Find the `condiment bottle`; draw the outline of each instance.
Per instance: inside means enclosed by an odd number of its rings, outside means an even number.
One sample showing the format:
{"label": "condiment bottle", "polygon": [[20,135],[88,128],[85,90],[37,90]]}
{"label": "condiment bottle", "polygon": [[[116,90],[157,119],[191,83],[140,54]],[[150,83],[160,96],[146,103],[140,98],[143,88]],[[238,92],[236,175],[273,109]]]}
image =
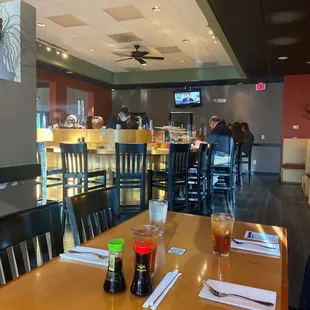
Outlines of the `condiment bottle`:
{"label": "condiment bottle", "polygon": [[133,243],[134,248],[136,253],[136,261],[135,272],[133,280],[131,286],[131,293],[137,296],[149,296],[152,292],[152,286],[150,268],[150,254],[153,243],[145,241],[138,241]]}
{"label": "condiment bottle", "polygon": [[117,293],[123,292],[126,288],[126,284],[125,279],[123,273],[123,257],[124,239],[113,239],[108,242],[109,258],[109,262],[108,269],[105,281],[103,286],[105,291],[112,294]]}

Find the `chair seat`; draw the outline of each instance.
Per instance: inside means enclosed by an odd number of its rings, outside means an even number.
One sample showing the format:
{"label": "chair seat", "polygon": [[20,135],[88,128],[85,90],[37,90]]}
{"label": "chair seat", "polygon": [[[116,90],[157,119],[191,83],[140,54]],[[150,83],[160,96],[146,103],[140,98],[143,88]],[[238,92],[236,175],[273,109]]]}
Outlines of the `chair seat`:
{"label": "chair seat", "polygon": [[106,174],[106,170],[99,169],[96,169],[88,171],[88,177],[91,178],[91,177],[104,176]]}

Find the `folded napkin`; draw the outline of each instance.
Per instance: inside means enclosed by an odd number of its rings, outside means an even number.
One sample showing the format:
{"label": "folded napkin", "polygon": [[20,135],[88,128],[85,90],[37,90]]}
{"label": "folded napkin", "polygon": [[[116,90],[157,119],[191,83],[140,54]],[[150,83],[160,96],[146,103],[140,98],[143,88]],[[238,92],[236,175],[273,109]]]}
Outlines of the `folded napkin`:
{"label": "folded napkin", "polygon": [[109,253],[109,251],[101,249],[87,247],[81,246],[77,246],[72,249],[72,251],[98,253],[96,254],[107,256],[107,258],[103,259],[101,259],[97,256],[93,254],[89,254],[85,253],[86,254],[75,253],[71,253],[67,252],[59,255],[62,259],[91,264],[101,266],[108,266],[109,258],[108,259]]}
{"label": "folded napkin", "polygon": [[[280,251],[279,244],[269,243],[263,242],[265,243],[260,242],[256,242],[247,240],[235,239],[237,241],[245,243],[243,244],[238,244],[232,241],[231,244],[231,248],[236,249],[247,251],[255,252],[273,256],[280,257],[281,256]],[[268,249],[264,247],[258,245],[268,246],[269,247],[274,248],[274,250],[272,249]]]}
{"label": "folded napkin", "polygon": [[213,280],[208,280],[207,282],[211,287],[220,292],[224,293],[228,293],[237,294],[250,298],[266,302],[270,302],[274,304],[274,307],[268,307],[255,302],[248,301],[244,299],[237,297],[232,296],[222,297],[217,297],[210,293],[208,289],[204,286],[200,293],[199,297],[226,304],[235,306],[246,309],[260,310],[269,309],[275,309],[276,305],[276,292],[268,291],[245,286],[238,285],[230,283]]}

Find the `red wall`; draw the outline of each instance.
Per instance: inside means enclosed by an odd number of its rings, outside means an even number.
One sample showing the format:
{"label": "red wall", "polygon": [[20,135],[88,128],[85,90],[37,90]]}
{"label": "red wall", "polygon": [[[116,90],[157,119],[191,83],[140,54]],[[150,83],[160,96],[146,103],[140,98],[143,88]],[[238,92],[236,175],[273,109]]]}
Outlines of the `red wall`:
{"label": "red wall", "polygon": [[[52,72],[44,70],[37,68],[37,80],[53,83],[57,90],[57,85],[59,85],[60,93],[51,93],[52,105],[51,110],[57,110],[57,102],[53,102],[53,98],[58,98],[63,97],[62,91],[61,91],[64,87],[69,88],[76,89],[84,91],[89,92],[89,101],[88,116],[103,116],[106,125],[108,120],[112,114],[112,95],[111,90],[85,82],[81,81],[65,76]],[[62,106],[63,106],[63,102],[59,102]]]}
{"label": "red wall", "polygon": [[[295,75],[293,76],[285,76],[284,83],[283,115],[282,120],[282,138],[289,138],[293,137],[304,138],[310,138],[310,75]],[[298,125],[300,129],[293,129],[293,125]],[[309,113],[304,110],[308,107]]]}

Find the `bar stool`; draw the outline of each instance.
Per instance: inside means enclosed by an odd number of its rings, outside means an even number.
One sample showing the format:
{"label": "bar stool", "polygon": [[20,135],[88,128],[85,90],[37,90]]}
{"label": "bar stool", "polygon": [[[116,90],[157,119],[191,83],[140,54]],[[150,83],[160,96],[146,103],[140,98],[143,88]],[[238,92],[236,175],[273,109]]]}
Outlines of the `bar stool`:
{"label": "bar stool", "polygon": [[[165,190],[165,193],[168,193],[168,207],[169,211],[173,211],[177,210],[182,209],[188,212],[188,191],[187,187],[188,179],[188,168],[190,149],[190,144],[170,144],[169,152],[168,165],[167,170],[148,170],[148,199],[151,200],[152,198],[152,191],[153,187],[160,189]],[[180,187],[184,187],[184,193],[183,197],[175,198],[175,190]]]}
{"label": "bar stool", "polygon": [[230,158],[230,162],[226,164],[214,165],[214,169],[213,176],[218,177],[219,181],[212,187],[215,192],[223,192],[227,194],[227,200],[230,205],[235,205],[236,201],[235,200],[235,195],[236,173],[236,154],[237,146],[234,142],[232,137],[229,137],[230,141],[229,140],[230,152],[229,151]]}
{"label": "bar stool", "polygon": [[116,217],[120,217],[120,193],[121,189],[140,189],[140,210],[141,212],[145,210],[145,198],[146,176],[146,162],[147,144],[123,144],[115,143],[116,153],[116,184],[118,195],[119,207],[115,209],[115,213]]}
{"label": "bar stool", "polygon": [[[36,142],[36,147],[37,163],[41,165],[41,181],[37,181],[38,184],[41,184],[42,188],[42,204],[46,204],[47,202],[47,188],[58,186],[62,185],[63,184],[61,176],[62,172],[62,168],[48,168],[47,165],[47,160],[45,144],[44,142]],[[48,183],[49,180],[54,180],[59,182],[52,183]],[[58,177],[50,177],[54,175],[59,175]]]}
{"label": "bar stool", "polygon": [[252,169],[251,171],[252,163],[252,154],[253,144],[252,144],[248,155],[243,155],[242,152],[242,148],[241,146],[240,158],[238,158],[239,169],[240,173],[240,185],[242,185],[242,172],[243,174],[242,168],[242,164],[247,164],[247,168],[248,168],[246,172],[248,175],[248,184],[251,184],[252,182]]}

